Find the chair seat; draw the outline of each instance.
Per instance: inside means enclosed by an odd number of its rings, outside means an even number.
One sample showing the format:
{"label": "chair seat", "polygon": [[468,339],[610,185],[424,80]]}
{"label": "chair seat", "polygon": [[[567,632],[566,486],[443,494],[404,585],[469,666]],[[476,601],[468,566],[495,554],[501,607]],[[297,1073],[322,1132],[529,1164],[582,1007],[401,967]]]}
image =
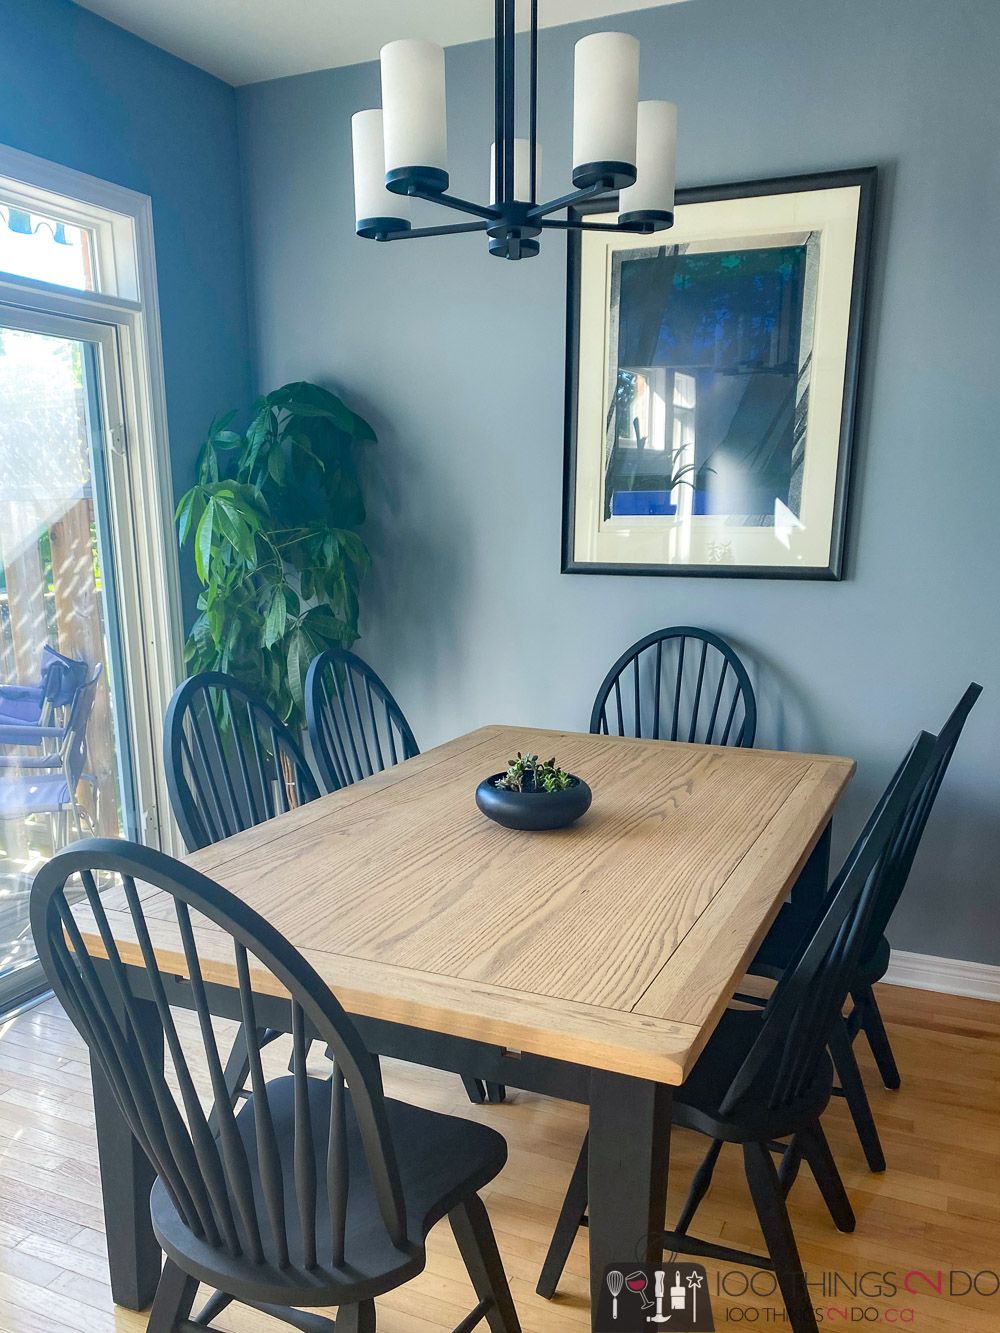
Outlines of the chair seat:
{"label": "chair seat", "polygon": [[[815,913],[790,903],[783,906],[748,970],[753,974],[776,977],[781,975],[794,959],[796,953],[803,941],[809,938],[817,923]],[[883,935],[873,951],[859,963],[857,970],[857,983],[869,985],[881,979],[888,969],[891,951],[888,941]]]}
{"label": "chair seat", "polygon": [[[756,1099],[750,1108],[739,1107],[723,1115],[721,1107],[731,1085],[762,1029],[763,1010],[726,1010],[687,1080],[675,1090],[673,1104],[673,1123],[730,1142],[765,1141],[788,1136],[815,1119],[829,1102],[833,1085],[833,1066],[827,1054],[822,1057],[812,1084],[794,1105],[773,1109]],[[782,1054],[780,1049],[775,1054],[776,1065]]]}
{"label": "chair seat", "polygon": [[0,820],[22,818],[32,814],[57,813],[71,804],[69,791],[62,774],[49,777],[7,777],[0,780]]}
{"label": "chair seat", "polygon": [[[184,1271],[240,1299],[284,1305],[318,1306],[359,1303],[406,1282],[425,1267],[424,1241],[429,1230],[455,1206],[494,1179],[506,1162],[507,1148],[504,1138],[487,1126],[386,1099],[385,1107],[398,1159],[407,1220],[407,1236],[402,1250],[393,1247],[381,1218],[349,1097],[347,1103],[349,1193],[344,1267],[336,1268],[323,1261],[331,1252],[326,1153],[330,1116],[330,1080],[312,1077],[308,1080],[317,1204],[317,1248],[319,1267],[305,1269],[294,1169],[294,1078],[285,1077],[268,1084],[268,1100],[280,1154],[284,1188],[285,1223],[289,1234],[290,1265],[280,1269],[271,1236],[261,1235],[266,1262],[256,1266],[249,1257],[234,1258],[198,1239],[184,1224],[159,1178],[150,1197],[154,1229],[163,1249]],[[256,1163],[254,1098],[247,1099],[236,1118],[251,1163]],[[269,1213],[259,1178],[253,1182],[262,1231]]]}
{"label": "chair seat", "polygon": [[[34,753],[24,753],[4,754],[0,755],[0,769],[63,769],[63,756],[57,752],[47,753]],[[0,733],[0,745],[4,742]]]}

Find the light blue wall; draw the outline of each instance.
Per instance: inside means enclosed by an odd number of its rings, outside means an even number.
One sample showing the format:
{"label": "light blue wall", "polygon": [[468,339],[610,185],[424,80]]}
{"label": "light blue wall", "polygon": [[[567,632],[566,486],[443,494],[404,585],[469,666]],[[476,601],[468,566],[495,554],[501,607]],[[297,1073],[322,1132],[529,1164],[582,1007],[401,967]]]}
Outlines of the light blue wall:
{"label": "light blue wall", "polygon": [[0,142],[152,196],[173,480],[177,494],[191,484],[196,451],[213,416],[227,408],[248,405],[252,380],[248,344],[243,228],[234,89],[65,0],[0,0]]}
{"label": "light blue wall", "polygon": [[[475,236],[377,247],[353,237],[349,120],[352,111],[378,102],[377,68],[368,65],[242,89],[239,96],[261,386],[305,376],[335,385],[374,422],[380,437],[369,474],[375,571],[363,597],[363,649],[386,675],[425,746],[490,720],[584,728],[597,682],[621,646],[662,623],[701,623],[730,637],[751,662],[762,704],[760,744],[851,753],[861,768],[838,825],[842,845],[919,727],[937,729],[970,677],[985,683],[892,935],[901,949],[1000,963],[1000,528],[1000,265],[996,262],[1000,203],[1000,5],[966,0],[696,0],[615,20],[642,40],[642,96],[674,98],[680,106],[680,183],[697,184],[873,164],[881,169],[879,217],[847,581],[837,584],[560,575],[565,244],[548,236],[539,260],[501,265]],[[447,52],[455,192],[484,193],[490,136],[490,49],[481,44]],[[541,34],[543,180],[558,193],[569,156],[572,48],[583,27]]]}

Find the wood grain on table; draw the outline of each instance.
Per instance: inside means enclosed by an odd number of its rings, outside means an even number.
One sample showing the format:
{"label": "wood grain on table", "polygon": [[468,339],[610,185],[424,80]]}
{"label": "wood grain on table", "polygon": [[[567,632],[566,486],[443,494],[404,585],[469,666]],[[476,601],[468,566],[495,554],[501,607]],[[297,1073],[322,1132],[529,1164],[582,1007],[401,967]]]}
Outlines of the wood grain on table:
{"label": "wood grain on table", "polygon": [[[458,738],[381,774],[198,852],[189,861],[263,915],[302,952],[350,1012],[673,1084],[682,1082],[827,823],[855,767],[850,759],[491,726]],[[595,795],[590,811],[570,829],[539,833],[505,830],[480,815],[473,798],[479,779],[500,769],[516,750],[536,752],[587,779]],[[156,954],[165,972],[185,974],[172,905],[163,894],[145,898]],[[231,942],[206,921],[197,933],[207,979],[235,984]],[[127,912],[108,912],[125,958],[139,960]],[[261,972],[254,984],[274,992],[279,984]]]}

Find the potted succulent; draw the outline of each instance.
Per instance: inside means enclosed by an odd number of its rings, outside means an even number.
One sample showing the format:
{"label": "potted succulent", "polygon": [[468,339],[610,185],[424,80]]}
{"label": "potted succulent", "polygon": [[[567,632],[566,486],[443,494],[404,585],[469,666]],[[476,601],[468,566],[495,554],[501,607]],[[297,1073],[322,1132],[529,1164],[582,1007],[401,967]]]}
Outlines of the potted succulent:
{"label": "potted succulent", "polygon": [[586,782],[558,767],[554,757],[544,762],[537,755],[518,752],[516,758],[510,760],[505,772],[494,774],[480,782],[476,792],[476,804],[487,817],[508,828],[527,830],[553,829],[568,826],[582,816],[591,805],[592,793]]}

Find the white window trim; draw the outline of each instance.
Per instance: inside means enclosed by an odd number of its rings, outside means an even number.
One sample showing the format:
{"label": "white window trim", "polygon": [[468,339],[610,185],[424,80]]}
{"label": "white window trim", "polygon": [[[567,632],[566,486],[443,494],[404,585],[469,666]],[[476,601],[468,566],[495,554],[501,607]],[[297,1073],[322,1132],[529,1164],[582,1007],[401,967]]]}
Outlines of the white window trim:
{"label": "white window trim", "polygon": [[[131,672],[129,702],[137,731],[150,737],[152,767],[137,761],[137,797],[144,841],[171,851],[182,851],[165,787],[162,753],[162,724],[169,699],[182,673],[183,628],[178,555],[174,538],[174,511],[151,203],[148,196],[0,144],[0,189],[36,209],[92,229],[97,239],[99,273],[111,292],[85,292],[0,272],[0,304],[110,325],[117,329],[125,401],[119,436],[109,441],[114,452],[127,448],[134,559],[139,587],[122,587],[122,597],[138,597],[144,638],[141,653],[134,654],[134,669],[143,673],[142,689]],[[72,217],[65,201],[72,201]]]}

